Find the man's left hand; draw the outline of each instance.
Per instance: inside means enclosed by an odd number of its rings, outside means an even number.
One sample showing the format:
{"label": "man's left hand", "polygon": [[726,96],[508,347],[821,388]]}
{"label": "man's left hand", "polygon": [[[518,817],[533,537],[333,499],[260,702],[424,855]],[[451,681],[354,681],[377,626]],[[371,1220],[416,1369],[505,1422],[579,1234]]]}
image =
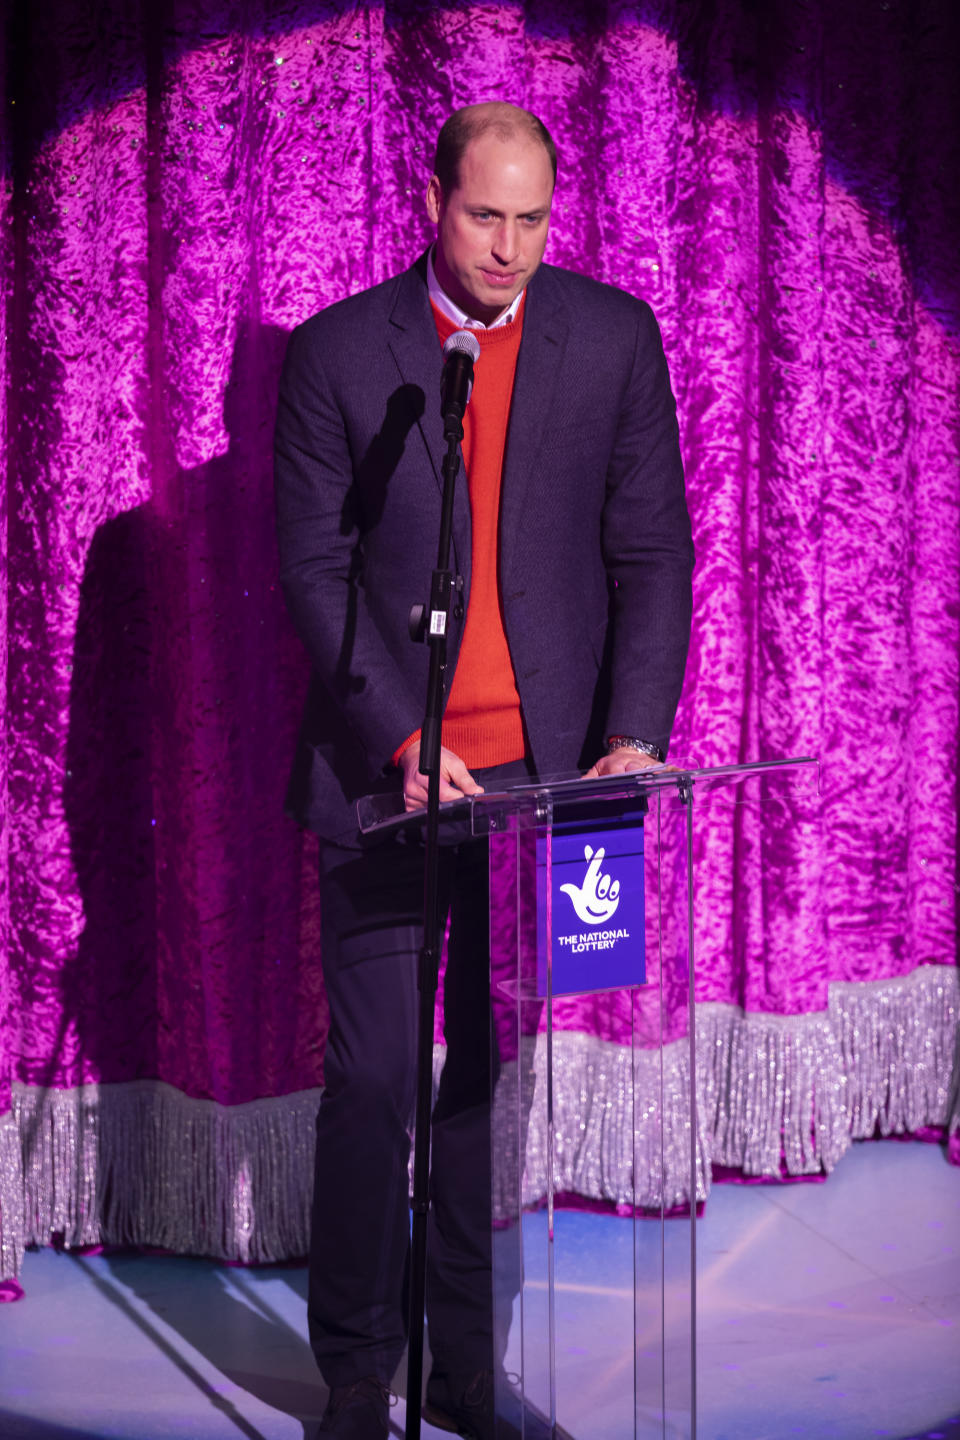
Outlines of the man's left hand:
{"label": "man's left hand", "polygon": [[622,747],[609,754],[603,755],[581,778],[594,778],[639,770],[656,766],[659,762],[647,754],[629,747]]}

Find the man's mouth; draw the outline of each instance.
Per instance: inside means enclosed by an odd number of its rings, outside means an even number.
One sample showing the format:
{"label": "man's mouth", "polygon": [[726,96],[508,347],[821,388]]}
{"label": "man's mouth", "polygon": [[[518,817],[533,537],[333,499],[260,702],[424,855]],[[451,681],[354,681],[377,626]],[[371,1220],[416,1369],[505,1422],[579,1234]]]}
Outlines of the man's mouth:
{"label": "man's mouth", "polygon": [[508,287],[517,281],[517,272],[507,273],[482,270],[481,273],[487,282],[498,287]]}

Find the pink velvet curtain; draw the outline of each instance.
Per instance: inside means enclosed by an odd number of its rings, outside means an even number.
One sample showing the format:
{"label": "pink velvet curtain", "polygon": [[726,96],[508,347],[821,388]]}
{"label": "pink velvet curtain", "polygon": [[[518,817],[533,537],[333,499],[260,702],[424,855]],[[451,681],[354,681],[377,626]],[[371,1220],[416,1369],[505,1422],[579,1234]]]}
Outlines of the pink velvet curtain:
{"label": "pink velvet curtain", "polygon": [[[554,132],[562,161],[548,258],[646,296],[660,320],[677,395],[697,548],[694,638],[673,753],[704,764],[812,753],[824,762],[821,835],[796,887],[767,885],[760,914],[735,902],[707,907],[698,997],[725,1067],[782,1053],[785,1017],[809,1023],[803,1045],[837,1051],[834,1155],[843,1135],[947,1123],[949,1052],[956,1021],[957,763],[960,620],[957,457],[960,17],[951,0],[679,4],[679,0],[321,4],[53,0],[16,11],[3,73],[4,181],[0,202],[6,474],[1,615],[6,704],[0,748],[4,824],[0,854],[0,1248],[8,1272],[25,1238],[118,1236],[239,1254],[292,1253],[302,1241],[300,1200],[267,1236],[261,1219],[267,1183],[302,1189],[325,1034],[311,844],[280,813],[306,670],[276,589],[270,458],[273,406],[285,335],[314,310],[405,267],[430,239],[422,202],[437,127],[453,106],[496,96],[532,107]],[[197,1220],[196,1188],[182,1182],[195,1219],[153,1223],[164,1159],[202,1131],[225,1170],[208,1205],[243,1222]],[[617,1039],[609,1017],[572,1006],[565,1024]],[[706,1084],[720,1135],[725,1097],[718,1073]],[[745,1164],[748,1138],[716,1151],[726,1163]],[[126,1209],[103,1176],[133,1176]]]}

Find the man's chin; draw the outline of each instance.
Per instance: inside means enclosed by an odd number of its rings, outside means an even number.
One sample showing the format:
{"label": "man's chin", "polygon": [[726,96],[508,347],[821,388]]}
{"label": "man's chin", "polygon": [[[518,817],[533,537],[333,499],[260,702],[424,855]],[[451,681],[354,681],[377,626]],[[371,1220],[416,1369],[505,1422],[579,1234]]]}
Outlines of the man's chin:
{"label": "man's chin", "polygon": [[523,281],[514,281],[508,286],[502,286],[489,282],[484,282],[479,289],[478,298],[484,306],[502,311],[512,304],[523,288]]}

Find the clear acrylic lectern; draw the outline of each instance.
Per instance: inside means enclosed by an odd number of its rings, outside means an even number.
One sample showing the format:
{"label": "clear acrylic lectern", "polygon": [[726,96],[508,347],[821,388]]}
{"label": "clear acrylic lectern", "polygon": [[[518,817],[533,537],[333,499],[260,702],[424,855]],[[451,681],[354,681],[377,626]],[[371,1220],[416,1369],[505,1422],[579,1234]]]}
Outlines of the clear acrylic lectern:
{"label": "clear acrylic lectern", "polygon": [[[486,837],[489,846],[492,1028],[491,1205],[497,1440],[631,1440],[696,1436],[696,1202],[705,1198],[705,1160],[697,1121],[693,982],[696,918],[712,907],[757,903],[758,868],[790,865],[791,846],[782,837],[810,825],[818,777],[816,760],[795,760],[706,770],[659,767],[596,780],[569,777],[533,781],[442,807],[446,840]],[[386,834],[412,817],[385,817],[383,796],[360,808],[361,828]]]}

